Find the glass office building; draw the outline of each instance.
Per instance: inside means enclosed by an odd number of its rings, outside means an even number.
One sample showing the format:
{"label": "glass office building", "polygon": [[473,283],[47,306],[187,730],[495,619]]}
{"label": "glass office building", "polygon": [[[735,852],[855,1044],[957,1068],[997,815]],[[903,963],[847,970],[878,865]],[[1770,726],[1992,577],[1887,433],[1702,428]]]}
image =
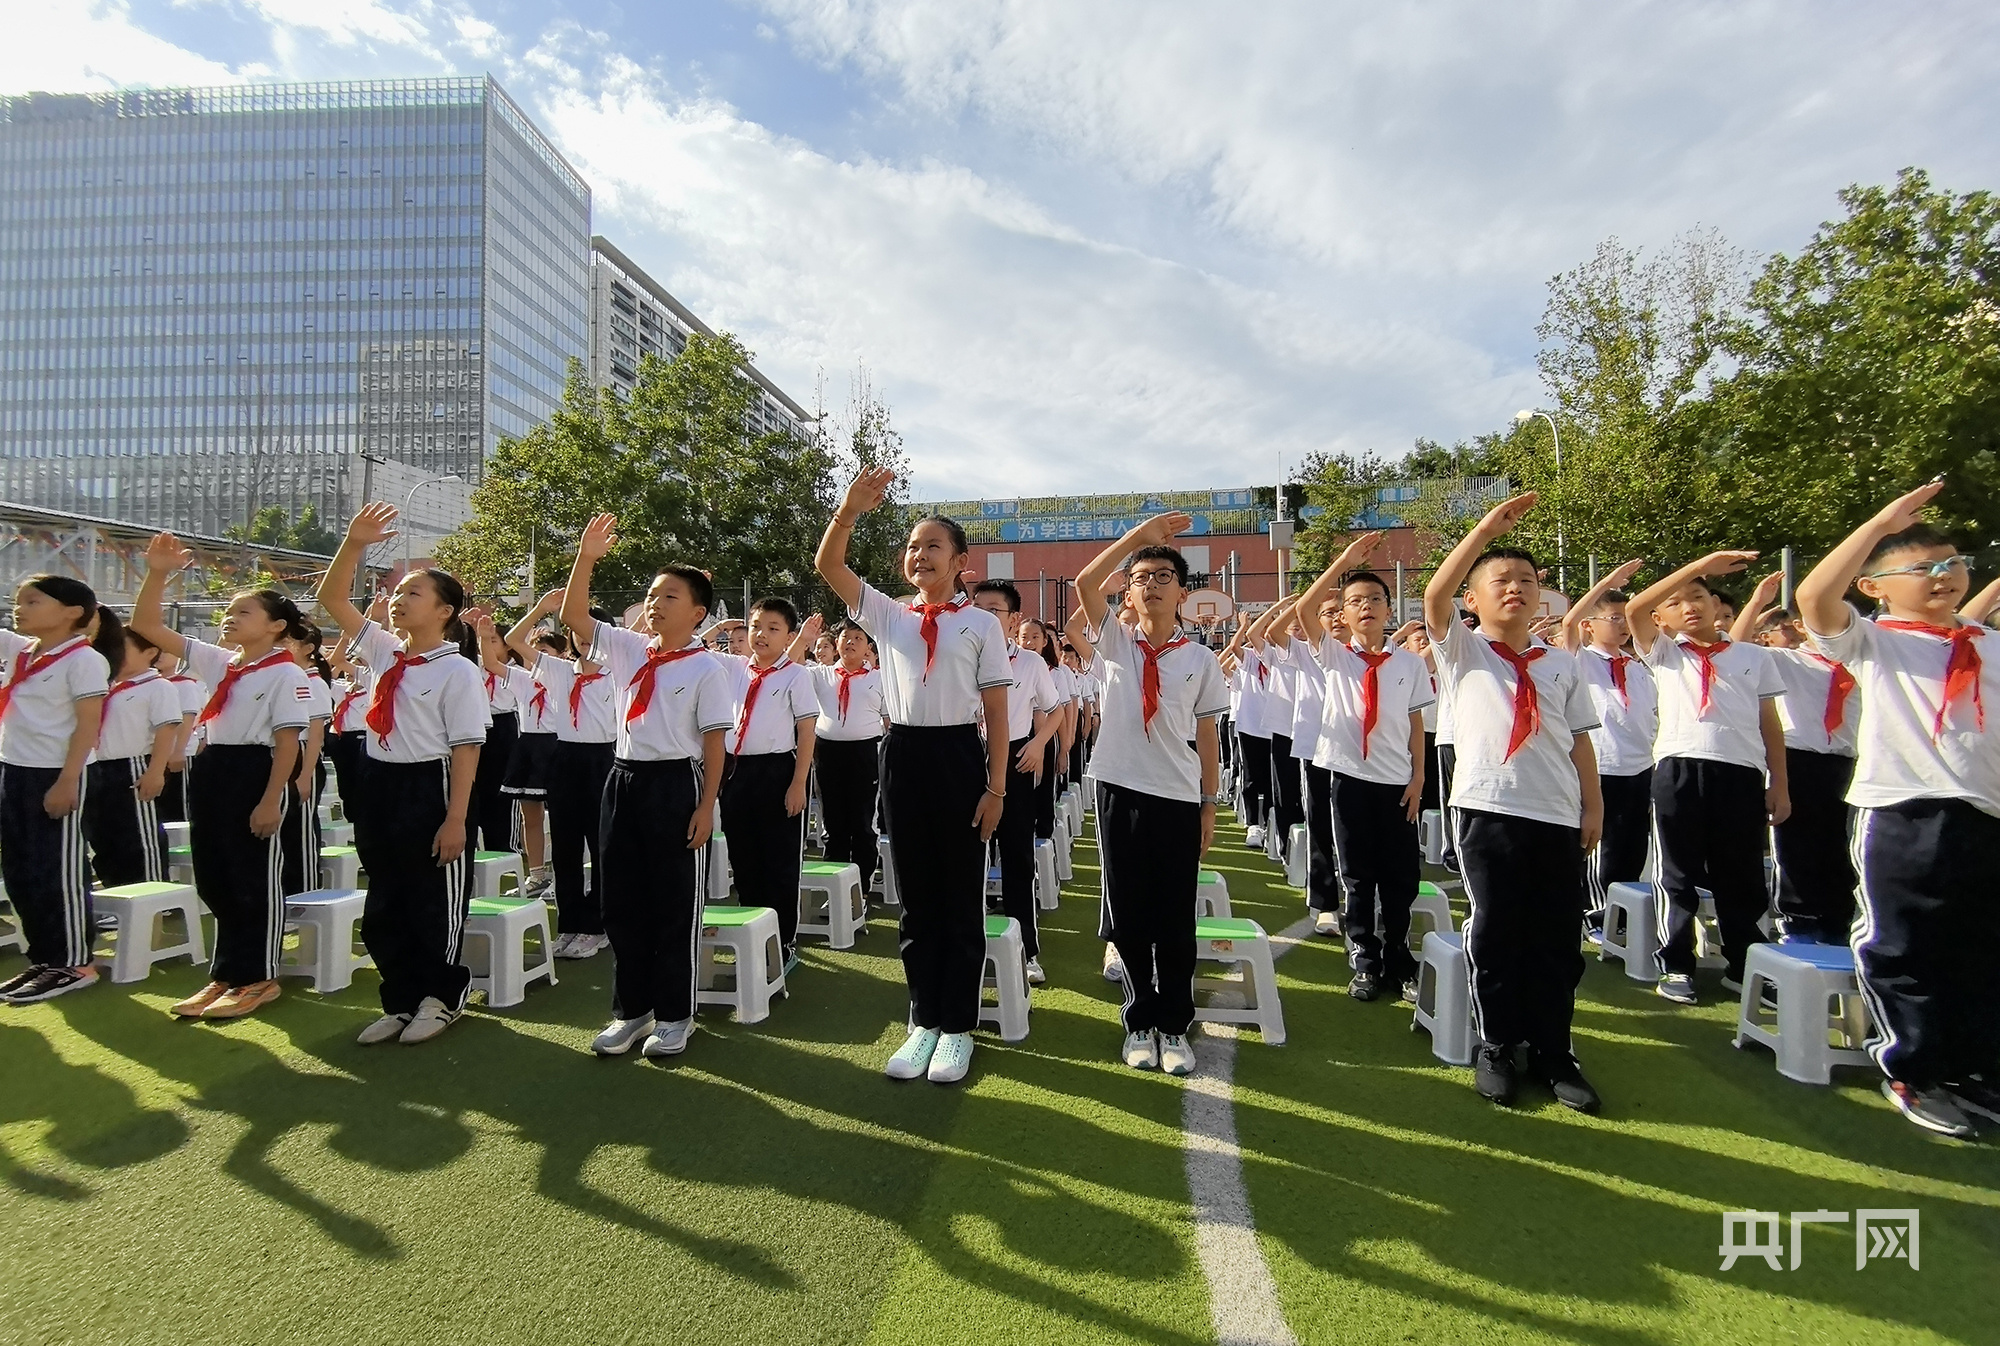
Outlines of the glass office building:
{"label": "glass office building", "polygon": [[0,499],[216,536],[269,505],[339,523],[364,499],[372,458],[473,482],[499,437],[522,435],[558,404],[569,360],[589,358],[590,189],[490,77],[0,97]]}

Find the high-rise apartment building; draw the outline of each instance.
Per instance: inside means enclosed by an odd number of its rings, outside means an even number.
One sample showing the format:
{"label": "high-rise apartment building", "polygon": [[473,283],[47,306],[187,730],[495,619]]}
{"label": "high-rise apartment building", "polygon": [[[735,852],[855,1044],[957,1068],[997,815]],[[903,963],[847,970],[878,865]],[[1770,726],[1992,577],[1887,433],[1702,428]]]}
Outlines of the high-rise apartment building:
{"label": "high-rise apartment building", "polygon": [[590,358],[590,189],[491,77],[0,97],[0,497],[43,507],[218,535],[269,504],[343,521],[362,499],[371,458],[472,483],[499,438],[523,434],[558,405],[568,360]]}

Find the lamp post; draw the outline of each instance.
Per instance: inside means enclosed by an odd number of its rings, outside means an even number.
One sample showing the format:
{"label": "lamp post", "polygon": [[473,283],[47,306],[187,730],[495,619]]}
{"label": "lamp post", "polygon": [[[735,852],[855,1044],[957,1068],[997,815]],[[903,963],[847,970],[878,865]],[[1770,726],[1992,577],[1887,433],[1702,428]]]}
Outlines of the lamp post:
{"label": "lamp post", "polygon": [[1558,586],[1566,595],[1566,550],[1560,490],[1562,474],[1562,454],[1558,427],[1552,416],[1542,411],[1524,409],[1517,412],[1514,419],[1517,425],[1524,426],[1537,417],[1544,420],[1550,425],[1553,442],[1557,480],[1559,491],[1556,513],[1556,531],[1558,551]]}
{"label": "lamp post", "polygon": [[406,497],[406,502],[403,513],[406,524],[401,531],[405,539],[405,546],[403,562],[403,572],[407,575],[410,568],[411,552],[411,534],[408,525],[408,515],[415,496],[424,487],[438,484],[462,482],[463,478],[457,474],[429,477],[413,486]]}

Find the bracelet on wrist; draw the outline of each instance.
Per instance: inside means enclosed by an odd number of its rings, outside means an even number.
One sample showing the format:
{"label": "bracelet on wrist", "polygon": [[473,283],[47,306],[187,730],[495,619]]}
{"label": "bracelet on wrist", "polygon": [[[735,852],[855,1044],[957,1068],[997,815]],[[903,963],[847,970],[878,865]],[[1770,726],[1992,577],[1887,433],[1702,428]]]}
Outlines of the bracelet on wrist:
{"label": "bracelet on wrist", "polygon": [[985,787],[985,793],[1001,799],[1005,799],[1005,790],[994,790],[990,785]]}

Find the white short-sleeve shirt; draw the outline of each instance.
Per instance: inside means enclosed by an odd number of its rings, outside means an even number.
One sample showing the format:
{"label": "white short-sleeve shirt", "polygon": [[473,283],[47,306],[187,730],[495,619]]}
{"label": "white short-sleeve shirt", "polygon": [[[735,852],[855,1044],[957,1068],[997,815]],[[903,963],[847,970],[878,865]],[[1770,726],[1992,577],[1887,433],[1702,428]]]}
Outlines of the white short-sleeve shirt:
{"label": "white short-sleeve shirt", "polygon": [[520,706],[515,694],[513,681],[509,675],[512,669],[505,669],[497,673],[488,670],[482,666],[481,674],[488,701],[489,717],[505,714],[519,714]]}
{"label": "white short-sleeve shirt", "polygon": [[11,630],[0,630],[0,657],[7,658],[7,680],[12,689],[0,726],[0,761],[19,766],[61,769],[67,759],[69,744],[76,727],[75,701],[105,694],[109,685],[109,665],[81,633],[52,646],[40,656],[30,654],[34,641]]}
{"label": "white short-sleeve shirt", "polygon": [[1324,709],[1314,764],[1345,776],[1385,784],[1408,785],[1416,768],[1410,752],[1409,716],[1434,702],[1430,669],[1421,656],[1397,646],[1377,670],[1377,719],[1363,754],[1367,662],[1356,648],[1323,635],[1318,663],[1324,668]]}
{"label": "white short-sleeve shirt", "polygon": [[860,606],[849,613],[875,641],[881,654],[885,700],[892,723],[916,726],[943,726],[974,723],[982,708],[982,692],[1011,685],[1014,677],[1007,658],[1007,642],[996,617],[961,598],[959,606],[937,617],[936,651],[928,666],[920,611],[864,583]]}
{"label": "white short-sleeve shirt", "polygon": [[1649,648],[1637,652],[1655,672],[1660,722],[1653,751],[1657,760],[1675,756],[1710,760],[1765,770],[1766,764],[1761,728],[1761,706],[1765,699],[1783,696],[1785,686],[1766,648],[1744,642],[1728,642],[1709,655],[1714,669],[1706,712],[1701,707],[1701,662],[1685,645],[1661,632]]}
{"label": "white short-sleeve shirt", "polygon": [[1833,682],[1834,664],[1813,651],[1767,646],[1767,651],[1786,688],[1778,707],[1787,748],[1846,757],[1854,757],[1859,714],[1858,679],[1841,701],[1839,726],[1829,735],[1826,725],[1829,698]]}
{"label": "white short-sleeve shirt", "polygon": [[[370,759],[405,764],[447,759],[455,747],[484,744],[489,721],[482,671],[452,643],[431,649],[406,666],[394,692],[395,727],[386,737],[369,729],[364,740]],[[355,644],[373,674],[370,704],[392,691],[386,685],[402,646],[395,636],[373,622],[364,623]]]}
{"label": "white short-sleeve shirt", "polygon": [[[1864,619],[1851,609],[1848,629],[1835,637],[1808,631],[1815,646],[1855,674],[1860,705],[1856,736],[1856,768],[1846,801],[1861,808],[1883,808],[1917,799],[1963,799],[1988,814],[2000,814],[2000,723],[1982,727],[1975,707],[1966,698],[1944,705],[1950,641],[1926,632],[1896,628]],[[1987,630],[1975,639],[1982,664],[1977,688],[1988,716],[2000,715],[2000,640]]]}
{"label": "white short-sleeve shirt", "polygon": [[337,677],[330,691],[333,705],[328,732],[334,734],[357,733],[365,730],[364,718],[368,707],[371,680],[366,668],[359,668],[354,678]]}
{"label": "white short-sleeve shirt", "polygon": [[1292,712],[1288,733],[1291,740],[1291,757],[1303,761],[1312,761],[1317,752],[1324,715],[1325,693],[1325,673],[1310,646],[1301,640],[1288,640],[1281,654],[1288,668],[1293,695]]}
{"label": "white short-sleeve shirt", "polygon": [[1658,728],[1658,699],[1654,677],[1645,663],[1634,656],[1618,655],[1624,662],[1617,666],[1625,682],[1621,690],[1614,675],[1613,657],[1589,646],[1576,659],[1600,723],[1590,734],[1600,776],[1622,777],[1637,775],[1652,768],[1655,736]]}
{"label": "white short-sleeve shirt", "polygon": [[173,683],[153,669],[145,669],[131,679],[113,682],[107,694],[95,757],[103,761],[147,757],[151,752],[155,734],[163,727],[179,725],[181,719],[180,698]]}
{"label": "white short-sleeve shirt", "polygon": [[561,708],[556,704],[547,688],[525,667],[515,665],[509,667],[505,674],[515,701],[520,719],[520,732],[526,734],[553,734],[555,717]]}
{"label": "white short-sleeve shirt", "polygon": [[1269,716],[1273,698],[1270,685],[1275,673],[1257,650],[1244,646],[1239,651],[1239,669],[1240,695],[1235,715],[1236,728],[1240,734],[1265,739],[1270,738]]}
{"label": "white short-sleeve shirt", "polygon": [[1595,713],[1571,655],[1546,646],[1527,669],[1537,692],[1539,726],[1510,757],[1507,750],[1513,732],[1517,679],[1514,669],[1487,637],[1455,620],[1431,634],[1440,691],[1452,699],[1456,759],[1450,806],[1528,818],[1564,827],[1581,826],[1581,787],[1571,755],[1575,737],[1596,726]]}
{"label": "white short-sleeve shirt", "polygon": [[[227,701],[216,715],[200,723],[205,742],[214,745],[272,745],[277,729],[304,729],[310,720],[313,698],[306,672],[285,652],[278,650],[268,663],[243,673],[230,689]],[[218,692],[228,671],[240,662],[229,650],[188,637],[184,657],[193,674]]]}
{"label": "white short-sleeve shirt", "polygon": [[308,669],[306,673],[306,683],[309,694],[308,720],[330,721],[334,709],[330,685],[320,678],[316,671]]}
{"label": "white short-sleeve shirt", "polygon": [[640,689],[635,685],[653,650],[649,636],[598,621],[588,658],[606,667],[616,693],[617,756],[629,761],[701,760],[704,752],[704,735],[709,731],[731,729],[737,715],[723,662],[694,642],[687,647],[692,653],[656,668],[653,677],[653,691],[643,715],[629,721],[626,717]]}
{"label": "white short-sleeve shirt", "polygon": [[756,668],[749,660],[723,662],[736,715],[726,739],[726,750],[733,755],[752,756],[796,751],[800,720],[817,720],[821,707],[811,671],[783,655],[761,681],[756,704],[750,707],[748,720],[739,742],[738,726],[743,722],[743,710]]}
{"label": "white short-sleeve shirt", "polygon": [[1011,674],[1007,730],[1009,741],[1014,742],[1031,736],[1033,729],[1033,712],[1052,713],[1060,704],[1047,666],[1040,654],[1009,646],[1008,657]]}
{"label": "white short-sleeve shirt", "polygon": [[1149,727],[1143,716],[1143,659],[1133,632],[1115,619],[1107,619],[1102,631],[1090,633],[1105,680],[1101,708],[1103,723],[1087,773],[1092,779],[1171,800],[1198,804],[1201,798],[1200,761],[1194,744],[1197,720],[1221,715],[1228,707],[1227,683],[1215,654],[1199,642],[1187,641],[1171,646],[1158,656],[1160,693],[1157,709]]}
{"label": "white short-sleeve shirt", "polygon": [[205,704],[209,694],[208,688],[197,678],[185,673],[178,673],[167,679],[173,685],[179,698],[182,715],[198,714]]}
{"label": "white short-sleeve shirt", "polygon": [[603,744],[619,740],[618,720],[620,699],[614,674],[601,664],[596,674],[583,673],[575,662],[543,652],[534,667],[534,679],[548,690],[544,723],[561,741]]}
{"label": "white short-sleeve shirt", "polygon": [[823,740],[842,742],[870,740],[881,737],[885,711],[880,670],[868,665],[845,679],[848,690],[848,708],[843,717],[839,703],[839,690],[844,678],[840,665],[814,665],[811,670],[819,700],[820,714],[816,724],[816,737]]}

